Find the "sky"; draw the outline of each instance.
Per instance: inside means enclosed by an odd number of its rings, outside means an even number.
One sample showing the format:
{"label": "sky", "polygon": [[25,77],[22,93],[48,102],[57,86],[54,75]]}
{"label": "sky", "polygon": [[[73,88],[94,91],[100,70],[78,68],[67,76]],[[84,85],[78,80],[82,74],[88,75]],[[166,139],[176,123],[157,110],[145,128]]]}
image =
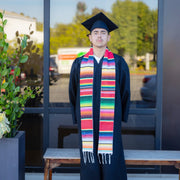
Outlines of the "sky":
{"label": "sky", "polygon": [[[106,11],[111,12],[111,8],[112,4],[117,0],[51,0],[50,3],[50,23],[52,28],[56,23],[71,23],[73,18],[76,11],[76,6],[79,1],[84,2],[85,2],[87,7],[86,12],[91,13],[91,10],[95,7],[97,7],[105,10]],[[44,0],[0,0],[0,9],[13,12],[20,13],[24,13],[24,15],[34,18],[35,17],[39,22],[43,22],[43,4]],[[150,9],[157,9],[158,4],[158,0],[131,0],[134,1],[142,1],[148,5]]]}

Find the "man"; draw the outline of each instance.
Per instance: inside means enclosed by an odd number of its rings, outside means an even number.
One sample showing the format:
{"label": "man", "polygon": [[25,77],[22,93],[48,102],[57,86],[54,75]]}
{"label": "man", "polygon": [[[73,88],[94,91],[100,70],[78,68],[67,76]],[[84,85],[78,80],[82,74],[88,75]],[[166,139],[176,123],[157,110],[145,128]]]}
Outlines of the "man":
{"label": "man", "polygon": [[89,37],[92,46],[87,54],[74,60],[71,70],[69,88],[69,96],[72,109],[73,122],[78,124],[80,145],[81,165],[81,173],[80,171],[81,180],[126,180],[127,178],[121,135],[121,121],[127,121],[130,98],[130,93],[129,70],[126,63],[122,57],[112,53],[107,47],[107,44],[110,39],[110,32],[114,30],[118,27],[102,13],[100,13],[82,23],[90,32]]}

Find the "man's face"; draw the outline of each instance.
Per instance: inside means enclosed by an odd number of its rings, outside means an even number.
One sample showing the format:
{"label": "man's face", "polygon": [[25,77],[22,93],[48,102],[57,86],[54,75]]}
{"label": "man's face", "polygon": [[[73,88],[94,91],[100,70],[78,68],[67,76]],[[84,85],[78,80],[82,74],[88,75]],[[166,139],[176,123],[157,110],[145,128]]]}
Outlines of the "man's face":
{"label": "man's face", "polygon": [[97,47],[99,48],[106,47],[109,40],[110,40],[110,36],[107,30],[100,28],[95,28],[91,33],[89,36],[90,41],[93,45],[93,47]]}

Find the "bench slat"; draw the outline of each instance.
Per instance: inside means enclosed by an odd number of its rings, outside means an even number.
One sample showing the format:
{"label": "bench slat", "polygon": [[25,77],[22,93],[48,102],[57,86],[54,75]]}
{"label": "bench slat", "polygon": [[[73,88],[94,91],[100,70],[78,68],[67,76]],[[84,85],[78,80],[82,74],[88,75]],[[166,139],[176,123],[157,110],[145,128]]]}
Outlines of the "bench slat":
{"label": "bench slat", "polygon": [[[151,162],[159,161],[163,162],[161,161],[167,162],[172,161],[179,162],[180,164],[180,151],[174,151],[156,150],[124,150],[125,158],[126,161],[153,161]],[[79,149],[69,149],[64,148],[60,149],[56,148],[48,148],[46,151],[46,152],[43,157],[45,159],[80,159],[80,154]]]}
{"label": "bench slat", "polygon": [[43,157],[45,159],[80,159],[80,154],[79,149],[61,148],[62,149],[54,148],[47,148],[47,149]]}
{"label": "bench slat", "polygon": [[156,161],[175,161],[180,162],[180,151],[176,151],[160,150],[126,150],[124,151],[125,157],[125,159],[128,160],[139,160]]}

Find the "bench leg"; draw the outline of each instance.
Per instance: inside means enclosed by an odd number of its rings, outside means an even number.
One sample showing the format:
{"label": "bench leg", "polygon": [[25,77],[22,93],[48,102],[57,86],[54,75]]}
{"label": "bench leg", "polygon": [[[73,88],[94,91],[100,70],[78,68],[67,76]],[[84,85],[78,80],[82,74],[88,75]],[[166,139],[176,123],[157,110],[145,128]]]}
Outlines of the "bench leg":
{"label": "bench leg", "polygon": [[46,160],[45,162],[44,175],[44,180],[49,180],[47,179],[49,176],[49,160]]}
{"label": "bench leg", "polygon": [[52,180],[52,169],[50,169],[49,172],[49,180]]}
{"label": "bench leg", "polygon": [[44,180],[52,180],[52,167],[51,169],[49,160],[46,160],[45,162],[44,175]]}

